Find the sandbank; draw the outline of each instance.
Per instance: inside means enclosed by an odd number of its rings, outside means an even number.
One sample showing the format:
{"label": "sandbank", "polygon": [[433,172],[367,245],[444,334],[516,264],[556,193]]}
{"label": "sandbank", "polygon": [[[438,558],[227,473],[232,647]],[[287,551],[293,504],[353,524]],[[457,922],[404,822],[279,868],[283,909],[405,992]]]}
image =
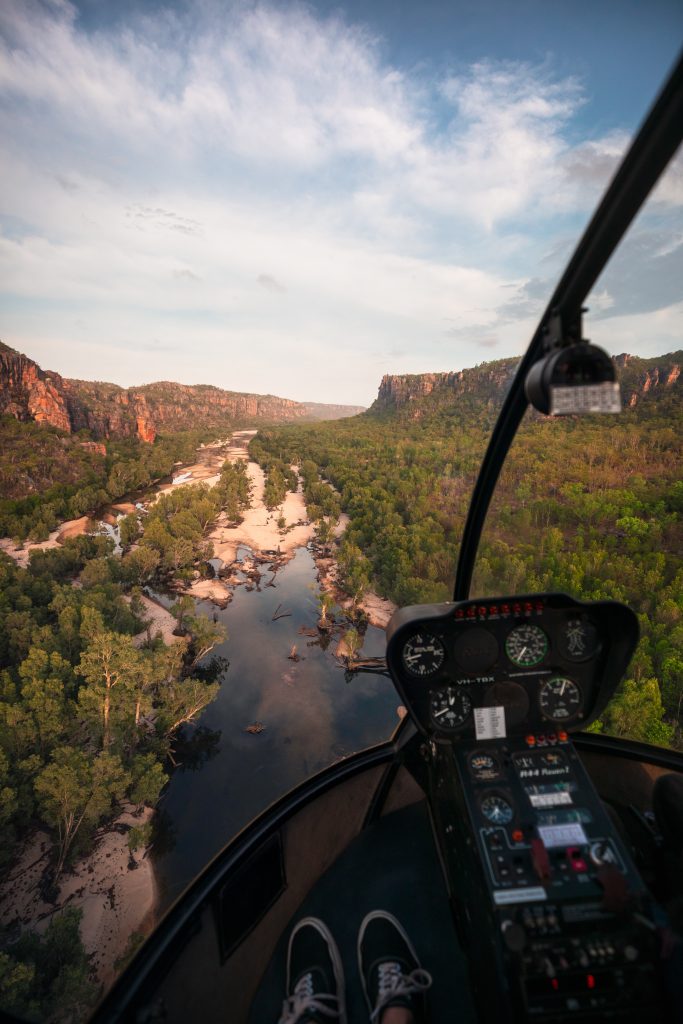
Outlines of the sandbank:
{"label": "sandbank", "polygon": [[[148,596],[143,594],[141,599],[145,607],[145,617],[150,620],[150,625],[140,633],[135,636],[134,641],[136,646],[140,646],[147,641],[148,631],[153,638],[160,631],[164,643],[169,645],[184,639],[183,637],[175,636],[173,632],[177,625],[176,619],[169,610]],[[130,597],[126,595],[126,600],[130,601]]]}
{"label": "sandbank", "polygon": [[154,813],[151,808],[145,808],[138,818],[129,805],[108,830],[96,839],[93,851],[63,872],[55,905],[45,902],[40,896],[40,881],[49,862],[51,842],[47,832],[37,830],[26,842],[20,856],[0,885],[0,925],[18,924],[22,927],[44,932],[54,914],[68,906],[82,909],[80,934],[87,953],[92,954],[91,963],[98,981],[107,987],[115,978],[114,962],[124,953],[132,932],[147,934],[152,930],[156,891],[152,865],[142,849],[131,856],[127,843],[127,833],[115,830],[122,826],[141,826],[149,821]]}

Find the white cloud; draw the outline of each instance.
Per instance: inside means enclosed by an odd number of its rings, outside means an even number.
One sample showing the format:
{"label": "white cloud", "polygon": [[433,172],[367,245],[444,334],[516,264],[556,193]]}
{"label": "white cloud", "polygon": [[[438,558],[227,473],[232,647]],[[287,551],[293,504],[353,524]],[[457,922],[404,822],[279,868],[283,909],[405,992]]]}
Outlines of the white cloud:
{"label": "white cloud", "polygon": [[[367,352],[403,353],[387,371],[469,365],[476,346],[489,346],[495,355],[521,351],[532,325],[527,280],[556,236],[555,219],[580,210],[603,187],[627,139],[619,134],[575,145],[568,130],[584,99],[578,81],[554,79],[547,68],[483,62],[456,76],[395,69],[382,60],[381,41],[338,18],[317,19],[306,6],[206,2],[127,20],[123,29],[86,33],[66,1],[6,0],[0,7],[0,130],[3,134],[0,265],[7,305],[0,336],[38,356],[58,340],[60,353],[51,368],[73,373],[64,362],[70,343],[86,377],[88,344],[100,370],[128,383],[155,378],[155,352],[166,349],[162,375],[242,387],[332,400],[371,401],[377,382]],[[660,186],[668,204],[677,200],[680,176]],[[445,343],[444,318],[455,324]]]}

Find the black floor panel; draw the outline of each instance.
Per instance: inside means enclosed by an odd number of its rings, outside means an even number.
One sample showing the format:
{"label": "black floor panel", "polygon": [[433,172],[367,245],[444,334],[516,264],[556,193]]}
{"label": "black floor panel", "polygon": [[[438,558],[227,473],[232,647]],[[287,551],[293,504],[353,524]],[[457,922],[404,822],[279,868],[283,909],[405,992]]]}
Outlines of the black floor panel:
{"label": "black floor panel", "polygon": [[251,1010],[250,1024],[277,1024],[285,993],[286,947],[291,929],[301,917],[315,916],[325,921],[338,943],[344,964],[349,1024],[364,1024],[368,1019],[368,1011],[361,990],[357,965],[356,942],[359,925],[367,912],[378,908],[389,911],[400,920],[411,939],[424,967],[431,972],[435,981],[429,994],[431,1021],[446,1024],[451,1021],[465,1024],[476,1019],[466,977],[466,963],[455,933],[425,804],[421,803],[391,814],[370,826],[349,847],[314,887],[280,941]]}

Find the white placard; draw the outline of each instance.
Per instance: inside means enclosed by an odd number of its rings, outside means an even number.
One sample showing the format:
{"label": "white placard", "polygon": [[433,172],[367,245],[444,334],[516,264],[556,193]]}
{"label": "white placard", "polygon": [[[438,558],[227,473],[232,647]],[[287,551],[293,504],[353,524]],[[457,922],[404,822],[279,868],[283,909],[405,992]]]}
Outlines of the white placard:
{"label": "white placard", "polygon": [[493,895],[494,901],[497,905],[502,905],[526,902],[534,900],[547,900],[547,892],[541,887],[528,887],[524,888],[499,890],[494,891]]}
{"label": "white placard", "polygon": [[550,415],[601,413],[621,413],[621,398],[619,384],[615,382],[605,382],[600,384],[561,386],[552,386],[550,390],[551,406]]}
{"label": "white placard", "polygon": [[567,791],[558,791],[553,793],[541,794],[533,793],[528,795],[533,808],[540,808],[553,807],[563,805],[569,805],[573,802],[571,794]]}
{"label": "white placard", "polygon": [[587,844],[588,840],[581,824],[575,823],[552,826],[541,826],[538,828],[539,836],[547,848],[557,847],[561,847]]}
{"label": "white placard", "polygon": [[505,713],[504,707],[500,706],[494,707],[485,707],[475,708],[474,712],[476,737],[478,740],[504,738],[506,737]]}

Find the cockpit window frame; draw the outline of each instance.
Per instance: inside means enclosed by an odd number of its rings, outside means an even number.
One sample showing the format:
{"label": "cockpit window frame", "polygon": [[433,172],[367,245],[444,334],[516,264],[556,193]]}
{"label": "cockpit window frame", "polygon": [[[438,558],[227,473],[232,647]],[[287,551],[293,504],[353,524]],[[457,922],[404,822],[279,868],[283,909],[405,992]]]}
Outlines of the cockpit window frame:
{"label": "cockpit window frame", "polygon": [[524,387],[529,370],[545,353],[551,325],[559,325],[562,336],[571,341],[581,341],[581,318],[585,301],[597,279],[683,140],[683,50],[668,79],[628,150],[577,246],[552,296],[517,370],[495,425],[475,484],[461,541],[453,597],[454,601],[465,600],[469,597],[475,561],[490,502],[503,465],[528,405]]}

